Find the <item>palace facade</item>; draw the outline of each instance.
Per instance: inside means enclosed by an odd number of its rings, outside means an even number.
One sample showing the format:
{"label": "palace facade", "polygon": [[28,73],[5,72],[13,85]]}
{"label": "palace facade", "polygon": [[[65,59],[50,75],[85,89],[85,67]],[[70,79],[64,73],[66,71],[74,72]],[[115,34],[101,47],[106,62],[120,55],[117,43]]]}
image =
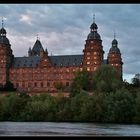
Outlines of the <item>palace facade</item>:
{"label": "palace facade", "polygon": [[104,52],[100,35],[97,31],[98,27],[94,20],[90,27],[90,32],[87,37],[85,41],[85,45],[82,53],[82,50],[80,55],[67,55],[49,56],[47,49],[44,49],[39,39],[37,39],[33,47],[28,49],[28,57],[14,57],[9,40],[6,36],[6,31],[2,25],[0,32],[0,85],[3,86],[9,81],[14,84],[14,88],[25,90],[29,92],[50,92],[57,91],[56,87],[56,83],[60,83],[65,86],[65,90],[68,90],[73,79],[74,79],[76,71],[81,71],[85,69],[92,72],[96,71],[101,65],[110,65],[118,70],[118,71],[122,77],[122,69],[123,61],[122,63],[121,53],[118,47],[118,41],[114,38],[112,42],[112,45],[110,49],[108,54],[107,59],[104,59]]}

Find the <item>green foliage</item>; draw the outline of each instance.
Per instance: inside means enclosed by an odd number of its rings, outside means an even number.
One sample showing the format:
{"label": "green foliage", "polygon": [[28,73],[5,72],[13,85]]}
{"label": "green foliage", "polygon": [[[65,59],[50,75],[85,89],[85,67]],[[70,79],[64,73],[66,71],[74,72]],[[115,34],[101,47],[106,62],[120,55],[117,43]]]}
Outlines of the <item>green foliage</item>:
{"label": "green foliage", "polygon": [[80,117],[81,115],[81,120],[85,121],[89,121],[102,122],[103,117],[104,113],[104,109],[105,111],[104,106],[105,108],[104,103],[104,96],[106,95],[102,94],[98,94],[98,95],[89,96],[87,100],[86,99],[82,107],[81,108],[81,113]]}
{"label": "green foliage", "polygon": [[135,74],[134,78],[132,78],[132,83],[134,87],[140,87],[140,74]]}
{"label": "green foliage", "polygon": [[105,123],[106,121],[109,122],[120,122],[118,123],[123,122],[123,123],[126,122],[132,122],[133,117],[135,114],[135,102],[134,97],[128,90],[124,89],[119,89],[121,90],[117,90],[114,94],[113,92],[109,93],[109,94],[105,99],[106,111],[104,115],[105,115],[104,117]]}
{"label": "green foliage", "polygon": [[135,109],[136,113],[134,117],[134,122],[139,123],[140,123],[140,90],[139,93],[138,93],[136,98],[135,99]]}
{"label": "green foliage", "polygon": [[122,88],[115,91],[116,92],[100,93],[99,92],[92,94],[94,95],[89,95],[88,93],[83,90],[78,94],[70,98],[59,95],[55,97],[51,96],[50,95],[46,93],[38,95],[33,96],[31,97],[27,96],[14,93],[9,93],[8,95],[4,96],[0,95],[0,121],[73,121],[100,122],[111,122],[122,123],[133,122],[140,123],[140,90],[138,90],[135,94],[130,92],[129,90]]}
{"label": "green foliage", "polygon": [[70,96],[72,97],[79,93],[81,93],[82,90],[84,90],[88,91],[90,88],[90,73],[88,71],[84,70],[83,71],[79,71],[77,72],[73,81],[71,85],[71,95]]}
{"label": "green foliage", "polygon": [[116,69],[112,67],[107,65],[108,66],[104,65],[106,66],[101,66],[98,71],[97,70],[93,76],[93,85],[94,89],[100,92],[110,92],[114,91],[113,92],[117,90],[118,88],[122,87],[123,83],[122,85],[122,81],[119,74]]}

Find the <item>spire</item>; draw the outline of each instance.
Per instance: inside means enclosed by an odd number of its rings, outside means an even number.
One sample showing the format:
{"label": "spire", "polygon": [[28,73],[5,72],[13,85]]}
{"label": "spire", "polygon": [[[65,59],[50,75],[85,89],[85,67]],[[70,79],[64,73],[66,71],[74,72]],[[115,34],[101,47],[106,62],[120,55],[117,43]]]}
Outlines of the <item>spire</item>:
{"label": "spire", "polygon": [[3,24],[4,26],[3,16],[2,18],[2,28],[4,27]]}
{"label": "spire", "polygon": [[37,35],[37,40],[40,40],[38,33]]}
{"label": "spire", "polygon": [[116,39],[116,34],[114,29],[114,39]]}
{"label": "spire", "polygon": [[95,23],[95,14],[93,14],[93,23]]}

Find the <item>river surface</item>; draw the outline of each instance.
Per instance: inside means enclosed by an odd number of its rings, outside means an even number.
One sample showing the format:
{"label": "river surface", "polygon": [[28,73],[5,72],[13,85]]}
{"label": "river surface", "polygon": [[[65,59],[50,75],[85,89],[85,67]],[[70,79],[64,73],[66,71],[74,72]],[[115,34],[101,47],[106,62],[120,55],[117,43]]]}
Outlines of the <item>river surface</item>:
{"label": "river surface", "polygon": [[0,136],[140,136],[140,125],[113,124],[109,124],[91,123],[62,123],[56,122],[58,123],[52,122],[0,122]]}

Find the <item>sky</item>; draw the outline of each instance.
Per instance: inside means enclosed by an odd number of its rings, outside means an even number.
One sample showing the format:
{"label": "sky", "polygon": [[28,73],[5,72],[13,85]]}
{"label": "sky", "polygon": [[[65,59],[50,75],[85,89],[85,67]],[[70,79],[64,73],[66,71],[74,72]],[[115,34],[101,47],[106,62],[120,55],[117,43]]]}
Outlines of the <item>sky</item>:
{"label": "sky", "polygon": [[110,48],[111,47],[111,43],[114,38],[114,31],[116,34],[116,38],[118,41],[118,46],[120,50],[122,55],[123,65],[123,78],[130,82],[136,73],[140,73],[140,4],[0,4],[0,18],[4,20],[4,27],[7,32],[7,38],[9,39],[14,56],[17,57],[27,56],[29,47],[32,48],[38,36],[41,42],[43,47],[48,49],[49,55],[61,55],[82,54],[87,37],[90,32],[90,26],[93,22],[93,14],[95,14],[95,21],[98,27],[98,32],[101,36],[103,48],[105,52],[104,59],[106,59]]}

